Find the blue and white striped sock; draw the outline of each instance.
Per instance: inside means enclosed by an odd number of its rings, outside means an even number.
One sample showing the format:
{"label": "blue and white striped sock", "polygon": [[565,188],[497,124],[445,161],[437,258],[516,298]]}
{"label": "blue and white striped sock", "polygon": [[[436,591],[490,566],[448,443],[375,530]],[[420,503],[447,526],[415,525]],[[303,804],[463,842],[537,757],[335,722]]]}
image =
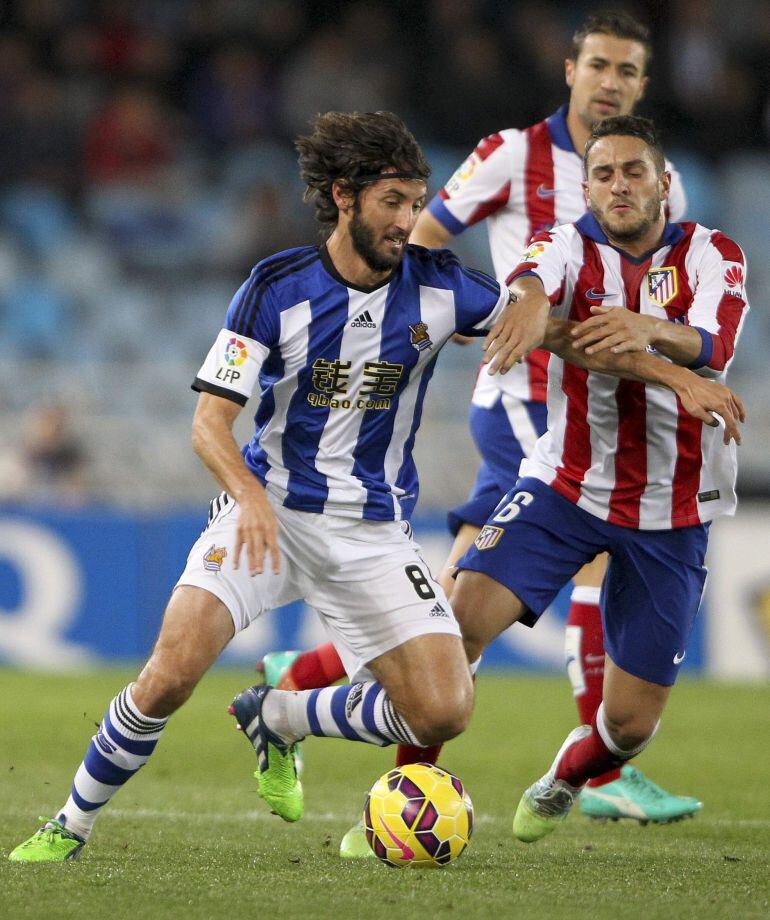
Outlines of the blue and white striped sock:
{"label": "blue and white striped sock", "polygon": [[351,685],[296,692],[273,690],[264,698],[263,715],[267,727],[289,743],[309,735],[342,738],[383,746],[395,743],[415,745],[419,743],[412,730],[397,712],[383,687],[378,682],[364,682]]}
{"label": "blue and white striped sock", "polygon": [[87,753],[75,776],[70,796],[60,812],[66,819],[66,827],[85,839],[89,836],[97,816],[101,809],[111,798],[149,759],[169,719],[157,719],[144,716],[134,704],[130,684],[112,700],[96,735],[92,737]]}

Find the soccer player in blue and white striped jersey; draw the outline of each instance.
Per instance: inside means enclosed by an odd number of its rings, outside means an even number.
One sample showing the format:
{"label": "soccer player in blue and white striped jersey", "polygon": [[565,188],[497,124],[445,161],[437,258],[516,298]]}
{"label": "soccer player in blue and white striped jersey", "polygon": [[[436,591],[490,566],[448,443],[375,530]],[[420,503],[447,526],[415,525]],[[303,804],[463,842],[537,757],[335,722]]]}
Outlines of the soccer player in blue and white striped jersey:
{"label": "soccer player in blue and white striped jersey", "polygon": [[[15,861],[61,860],[78,856],[102,807],[149,758],[169,720],[234,635],[266,610],[304,597],[321,614],[354,683],[300,694],[253,687],[236,696],[231,711],[257,751],[259,792],[274,811],[292,822],[303,814],[302,788],[296,776],[293,743],[308,734],[346,738],[381,745],[400,743],[429,745],[450,739],[467,727],[474,691],[459,629],[444,592],[423,561],[407,523],[419,493],[412,451],[427,387],[440,349],[453,334],[490,330],[494,368],[507,369],[541,341],[545,326],[517,307],[508,309],[511,293],[491,277],[463,267],[450,251],[432,251],[406,243],[424,202],[429,167],[412,135],[395,115],[327,113],[317,119],[312,135],[298,139],[301,173],[325,236],[325,243],[284,252],[260,262],[232,300],[224,326],[193,384],[200,394],[193,425],[193,446],[223,488],[170,600],[155,650],[137,679],[114,697],[78,771],[66,804],[35,835],[12,852]],[[233,422],[257,386],[261,392],[255,434],[241,452],[232,435]]]}

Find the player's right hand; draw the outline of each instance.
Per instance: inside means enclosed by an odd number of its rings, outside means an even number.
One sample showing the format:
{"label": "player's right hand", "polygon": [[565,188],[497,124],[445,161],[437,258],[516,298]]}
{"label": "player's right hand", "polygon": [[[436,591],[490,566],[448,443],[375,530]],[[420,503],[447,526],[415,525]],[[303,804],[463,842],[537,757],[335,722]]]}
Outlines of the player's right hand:
{"label": "player's right hand", "polygon": [[549,305],[547,298],[528,298],[524,300],[517,300],[512,295],[512,300],[488,334],[483,345],[484,353],[483,362],[488,364],[488,373],[492,375],[498,372],[504,374],[516,364],[524,360],[534,350],[540,347],[544,341],[548,319]]}
{"label": "player's right hand", "polygon": [[725,427],[723,441],[726,446],[732,440],[741,445],[740,423],[745,421],[746,416],[744,404],[738,395],[729,388],[717,382],[700,377],[692,372],[686,376],[682,374],[682,380],[674,386],[674,390],[686,411],[694,417],[713,427],[717,427],[719,422],[715,415],[721,416]]}
{"label": "player's right hand", "polygon": [[239,496],[240,515],[236,528],[233,566],[236,570],[239,566],[241,553],[244,547],[249,568],[249,575],[254,576],[263,572],[266,552],[270,554],[273,574],[278,574],[280,570],[280,553],[278,545],[278,524],[276,516],[267,498],[266,492],[259,485],[246,495]]}

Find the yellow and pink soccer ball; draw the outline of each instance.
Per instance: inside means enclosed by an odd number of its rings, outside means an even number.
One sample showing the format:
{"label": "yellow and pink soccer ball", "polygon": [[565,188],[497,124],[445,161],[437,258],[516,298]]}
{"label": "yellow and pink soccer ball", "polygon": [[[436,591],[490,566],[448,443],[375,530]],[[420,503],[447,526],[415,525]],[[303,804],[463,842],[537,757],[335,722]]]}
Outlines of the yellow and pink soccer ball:
{"label": "yellow and pink soccer ball", "polygon": [[460,856],[467,846],[473,830],[473,805],[460,779],[436,765],[417,763],[393,769],[378,779],[367,796],[363,813],[364,828],[368,842],[375,855],[388,866],[402,868],[409,866],[421,868],[435,868],[443,866]]}

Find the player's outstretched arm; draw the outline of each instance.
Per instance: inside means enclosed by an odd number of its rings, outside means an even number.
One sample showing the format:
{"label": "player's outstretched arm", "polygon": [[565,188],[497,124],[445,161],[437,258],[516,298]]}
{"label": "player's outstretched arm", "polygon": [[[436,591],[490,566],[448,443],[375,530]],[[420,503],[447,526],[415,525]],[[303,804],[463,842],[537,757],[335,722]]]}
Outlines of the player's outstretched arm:
{"label": "player's outstretched arm", "polygon": [[685,410],[692,416],[713,427],[717,427],[719,423],[715,415],[721,416],[725,424],[724,443],[728,444],[732,439],[741,444],[739,422],[745,422],[745,409],[739,396],[726,386],[703,378],[687,369],[643,351],[635,351],[618,354],[606,349],[590,355],[573,347],[572,330],[577,326],[573,322],[549,318],[547,325],[544,347],[568,362],[589,370],[666,387],[678,396]]}
{"label": "player's outstretched arm", "polygon": [[650,346],[676,363],[687,366],[697,360],[702,347],[702,339],[697,330],[693,327],[611,306],[595,305],[591,307],[591,317],[575,325],[571,332],[574,348],[591,355],[607,349],[616,354],[644,350]]}
{"label": "player's outstretched arm", "polygon": [[278,529],[276,518],[263,487],[246,465],[232,433],[233,425],[241,409],[240,405],[230,400],[210,393],[201,392],[194,416],[192,430],[193,448],[220,484],[238,503],[241,511],[237,526],[233,565],[238,568],[241,550],[245,548],[251,576],[263,572],[266,551],[270,553],[273,572],[277,574],[280,569],[280,558],[277,539]]}
{"label": "player's outstretched arm", "polygon": [[423,209],[410,236],[409,242],[431,249],[443,248],[452,238],[452,234],[430,211]]}
{"label": "player's outstretched arm", "polygon": [[550,309],[550,303],[541,280],[533,275],[523,275],[510,284],[511,302],[484,339],[484,363],[488,364],[488,374],[505,373],[513,366],[522,361],[534,350],[541,347],[543,343]]}

